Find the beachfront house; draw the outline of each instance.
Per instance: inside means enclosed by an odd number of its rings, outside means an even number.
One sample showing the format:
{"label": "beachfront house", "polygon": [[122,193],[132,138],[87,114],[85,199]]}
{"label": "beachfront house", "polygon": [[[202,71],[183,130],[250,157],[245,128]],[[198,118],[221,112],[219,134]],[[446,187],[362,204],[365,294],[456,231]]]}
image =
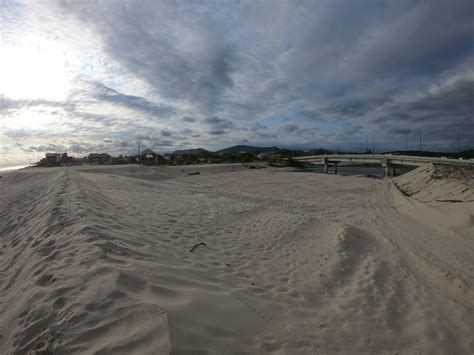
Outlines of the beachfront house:
{"label": "beachfront house", "polygon": [[64,164],[68,161],[68,158],[67,153],[46,153],[44,158],[40,160],[40,162],[36,165],[46,167],[56,166],[60,166]]}
{"label": "beachfront house", "polygon": [[110,164],[112,160],[112,158],[109,154],[105,153],[90,153],[88,157],[88,161],[90,165],[99,165]]}
{"label": "beachfront house", "polygon": [[70,156],[66,153],[46,153],[44,158],[40,160],[37,164],[37,166],[47,167],[58,166],[63,166],[76,165],[84,163],[84,159],[75,158],[71,156]]}
{"label": "beachfront house", "polygon": [[62,154],[58,153],[46,153],[45,156],[45,162],[51,164],[51,165],[60,164],[61,162],[61,160]]}

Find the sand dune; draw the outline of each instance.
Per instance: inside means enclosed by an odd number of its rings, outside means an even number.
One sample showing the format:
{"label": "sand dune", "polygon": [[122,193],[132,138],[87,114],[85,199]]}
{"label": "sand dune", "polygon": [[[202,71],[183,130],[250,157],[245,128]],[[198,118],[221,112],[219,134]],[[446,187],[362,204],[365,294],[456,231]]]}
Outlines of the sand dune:
{"label": "sand dune", "polygon": [[[147,354],[250,353],[255,354],[388,353],[474,354],[474,241],[470,219],[474,215],[471,185],[457,190],[464,200],[454,204],[442,196],[443,189],[459,189],[456,177],[442,177],[434,186],[427,176],[433,171],[420,169],[396,180],[397,188],[392,181],[298,172],[271,168],[254,170],[231,164],[227,166],[165,167],[105,167],[29,169],[8,174],[0,181],[2,194],[0,210],[0,354],[92,354]],[[428,191],[443,203],[431,204],[422,197]],[[198,170],[200,175],[187,175]],[[193,246],[205,242],[190,252]]]}
{"label": "sand dune", "polygon": [[405,194],[417,200],[428,204],[432,206],[439,206],[445,203],[454,202],[474,202],[474,167],[469,165],[463,166],[454,166],[438,164],[427,164],[427,165],[417,169],[397,178],[395,182],[396,186]]}
{"label": "sand dune", "polygon": [[474,235],[474,168],[471,166],[452,166],[440,164],[435,165],[429,164],[399,177],[394,180],[396,186],[405,196],[409,196],[409,199],[400,199],[406,213],[414,213],[418,219],[424,219],[427,224],[436,224],[442,227],[449,227],[463,231],[469,230],[470,235]]}

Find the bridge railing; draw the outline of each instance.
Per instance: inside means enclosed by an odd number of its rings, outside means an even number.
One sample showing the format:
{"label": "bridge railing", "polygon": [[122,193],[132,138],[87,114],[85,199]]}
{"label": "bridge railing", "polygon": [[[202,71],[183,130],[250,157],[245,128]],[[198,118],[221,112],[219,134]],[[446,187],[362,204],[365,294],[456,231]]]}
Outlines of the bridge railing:
{"label": "bridge railing", "polygon": [[387,161],[391,164],[404,165],[422,165],[426,163],[453,164],[474,165],[474,160],[454,159],[430,157],[384,154],[329,154],[325,155],[312,155],[296,157],[291,159],[302,162],[307,162],[315,164],[335,163],[349,162],[358,163],[369,163],[382,164]]}

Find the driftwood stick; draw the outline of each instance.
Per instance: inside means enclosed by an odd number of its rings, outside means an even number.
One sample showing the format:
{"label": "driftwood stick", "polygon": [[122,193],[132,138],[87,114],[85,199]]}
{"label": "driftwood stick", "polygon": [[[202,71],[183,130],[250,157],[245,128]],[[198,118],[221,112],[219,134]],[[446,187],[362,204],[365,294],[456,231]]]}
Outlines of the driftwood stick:
{"label": "driftwood stick", "polygon": [[192,248],[188,251],[192,253],[195,249],[202,245],[203,246],[207,246],[207,244],[203,242],[201,242],[197,244],[192,247]]}

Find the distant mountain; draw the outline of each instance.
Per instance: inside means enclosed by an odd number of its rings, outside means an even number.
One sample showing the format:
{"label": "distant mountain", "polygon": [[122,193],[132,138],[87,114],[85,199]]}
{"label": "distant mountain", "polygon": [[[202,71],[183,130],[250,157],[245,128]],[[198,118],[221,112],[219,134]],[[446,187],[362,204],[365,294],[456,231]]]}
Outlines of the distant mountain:
{"label": "distant mountain", "polygon": [[[269,152],[286,151],[283,149],[281,149],[275,146],[271,147],[261,147],[242,145],[237,145],[217,151],[215,153],[239,153],[243,152],[250,153],[258,153]],[[199,155],[206,154],[211,152],[202,148],[194,148],[196,149],[177,150],[172,153],[175,155]]]}
{"label": "distant mountain", "polygon": [[271,147],[261,147],[242,145],[238,145],[234,146],[217,151],[217,153],[238,153],[242,152],[251,153],[257,153],[272,152],[283,151],[283,149],[281,149],[275,146]]}
{"label": "distant mountain", "polygon": [[203,154],[208,153],[208,151],[202,148],[196,148],[196,149],[178,150],[174,151],[173,154],[176,155],[199,155]]}
{"label": "distant mountain", "polygon": [[142,151],[141,153],[142,157],[144,155],[156,155],[156,153],[150,149],[146,149]]}

